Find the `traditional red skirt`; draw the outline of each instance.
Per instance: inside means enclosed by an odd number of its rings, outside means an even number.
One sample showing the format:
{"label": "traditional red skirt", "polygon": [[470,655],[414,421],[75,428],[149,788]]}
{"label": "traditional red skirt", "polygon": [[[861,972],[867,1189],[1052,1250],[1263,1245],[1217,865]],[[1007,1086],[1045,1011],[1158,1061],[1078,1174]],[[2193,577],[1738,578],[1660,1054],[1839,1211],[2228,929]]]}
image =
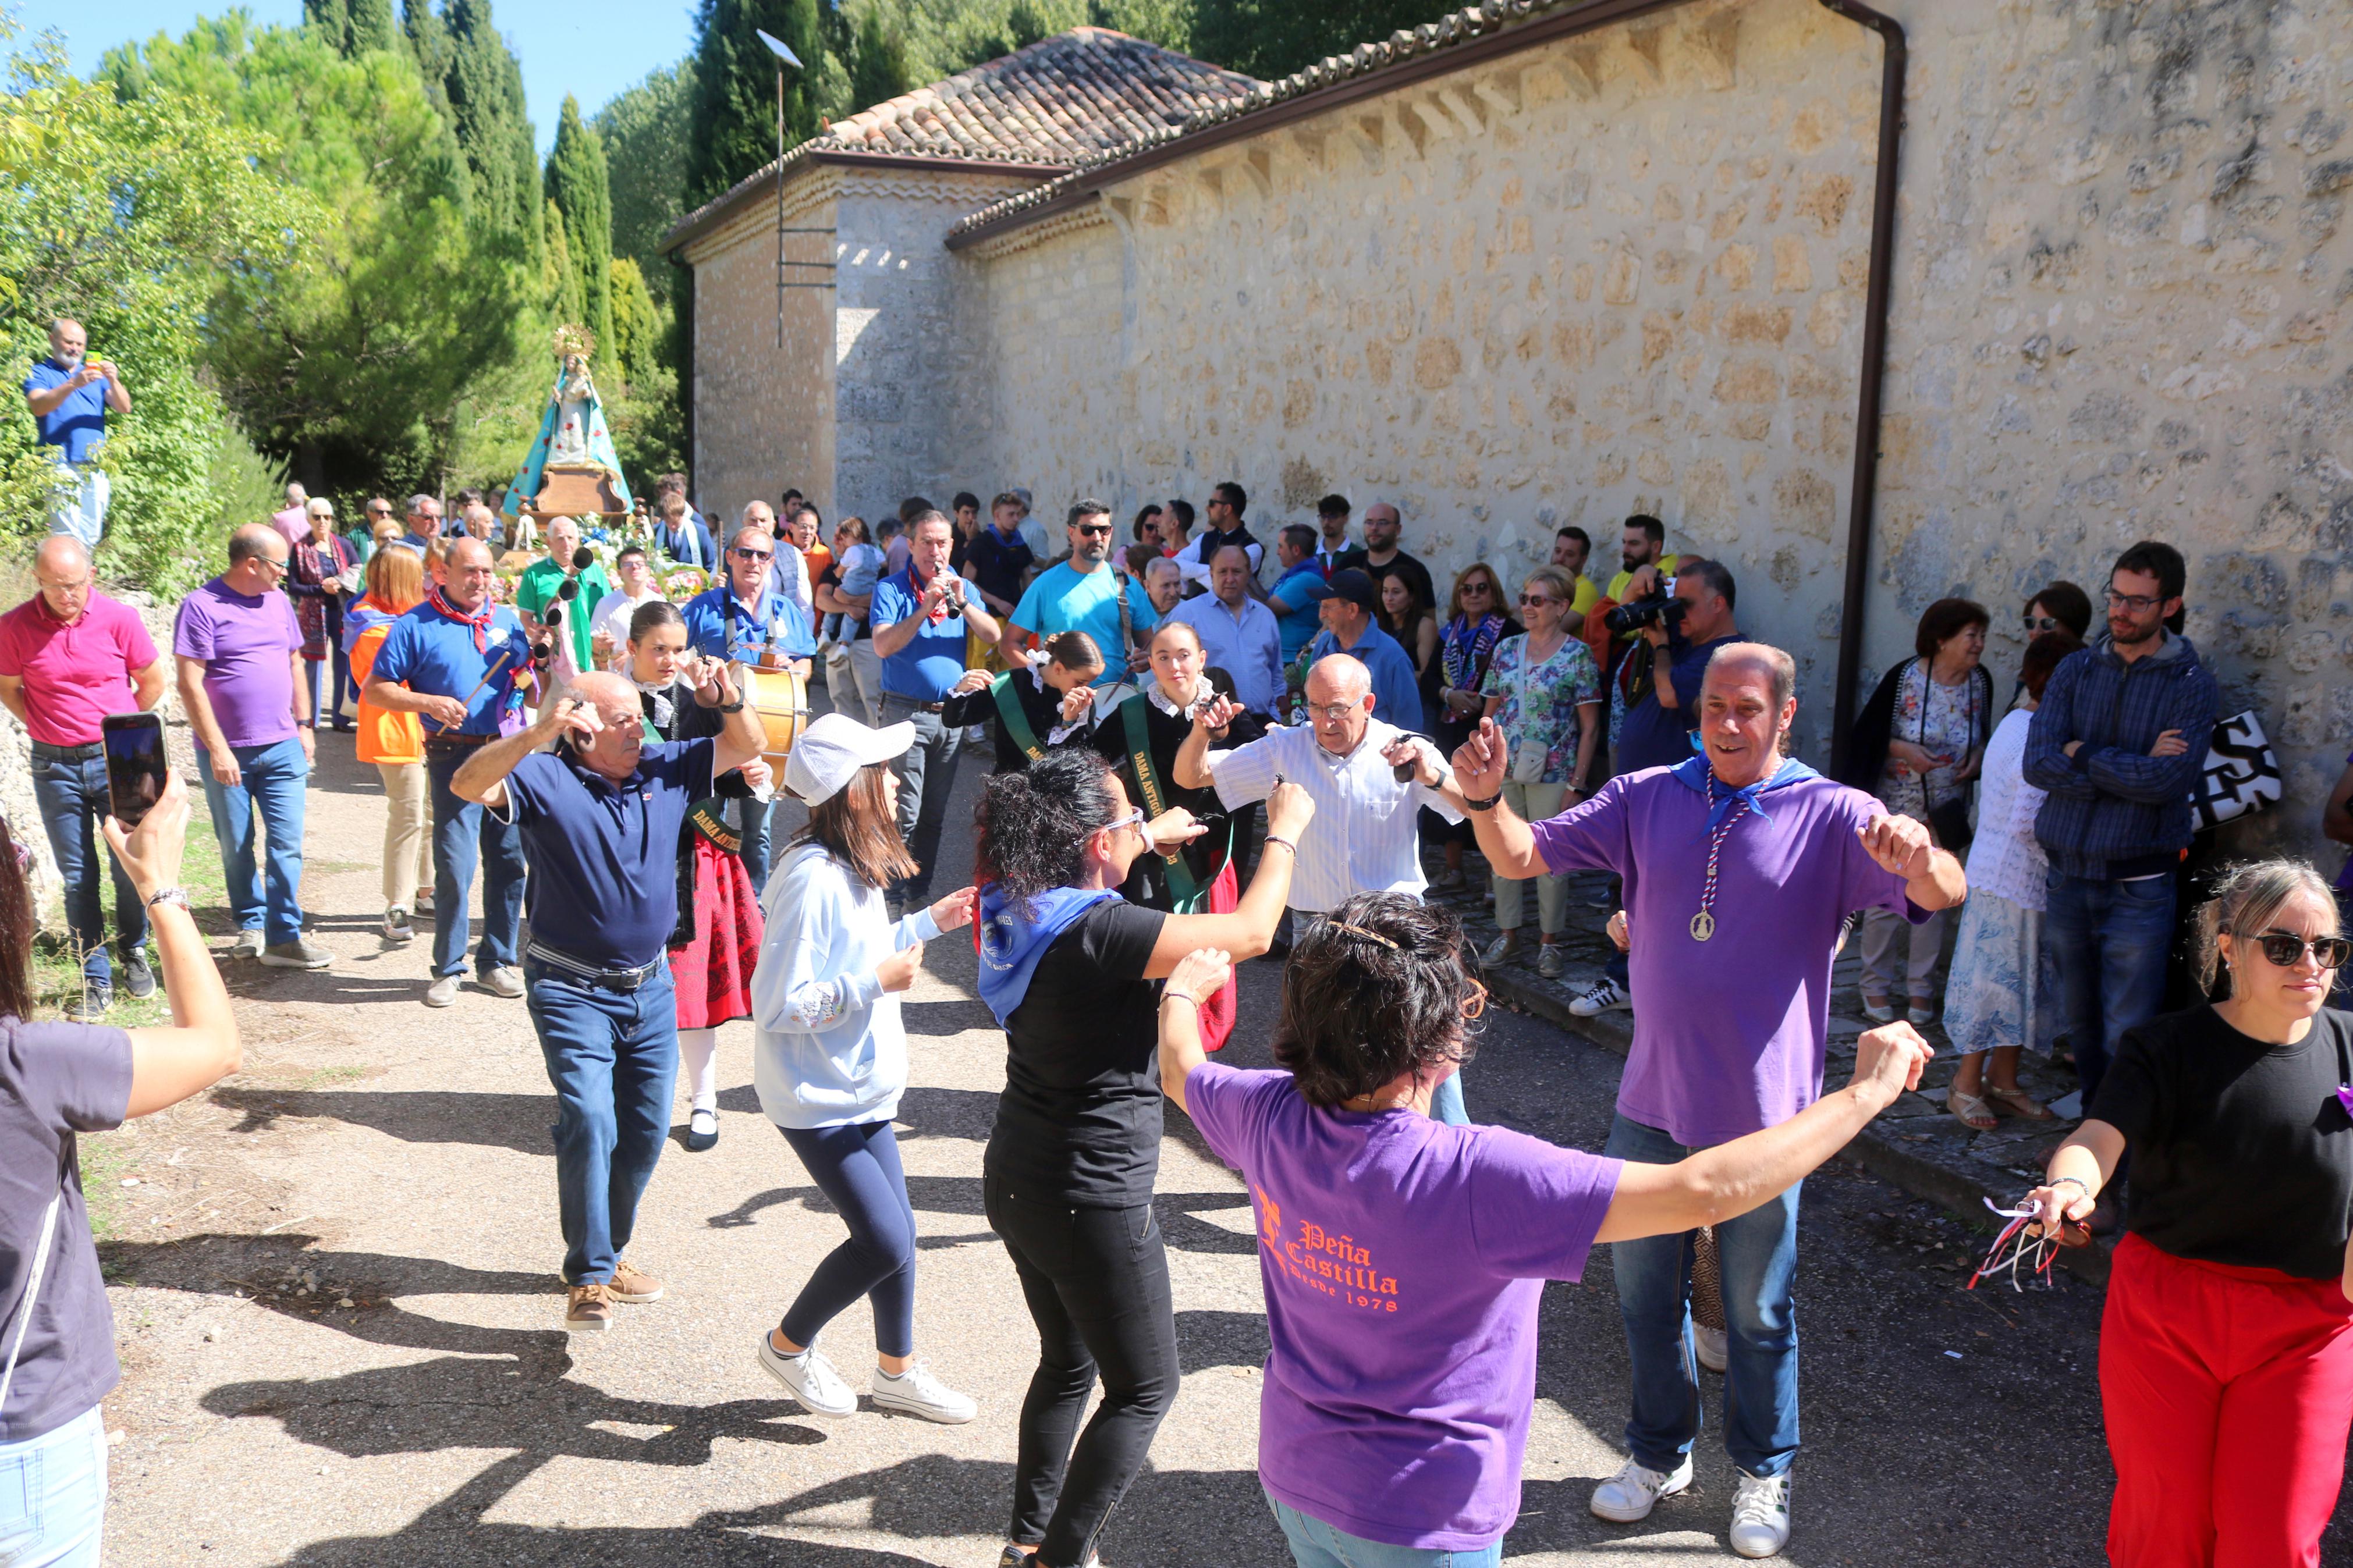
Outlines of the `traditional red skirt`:
{"label": "traditional red skirt", "polygon": [[[1236,1022],[1238,1000],[1237,981],[1230,981],[1200,1006],[1200,1026],[1205,1051],[1217,1052],[1228,1042]],[[1238,876],[1230,858],[1221,868],[1209,890],[1206,913],[1219,914],[1233,911],[1239,905]]]}
{"label": "traditional red skirt", "polygon": [[700,834],[693,835],[691,851],[694,857],[694,935],[686,944],[670,948],[668,954],[676,992],[677,1026],[681,1028],[704,1028],[751,1016],[750,987],[763,935],[763,918],[755,890],[738,854],[722,849]]}

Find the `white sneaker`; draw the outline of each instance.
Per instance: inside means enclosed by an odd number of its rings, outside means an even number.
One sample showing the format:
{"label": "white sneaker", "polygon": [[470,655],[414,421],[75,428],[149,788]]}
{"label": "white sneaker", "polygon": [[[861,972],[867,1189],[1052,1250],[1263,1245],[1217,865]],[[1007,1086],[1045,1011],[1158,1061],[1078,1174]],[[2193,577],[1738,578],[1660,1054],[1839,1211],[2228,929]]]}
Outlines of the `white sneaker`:
{"label": "white sneaker", "polygon": [[974,1420],[978,1409],[976,1401],[944,1385],[921,1360],[914,1362],[904,1374],[895,1377],[876,1367],[870,1384],[870,1392],[877,1408],[898,1411],[944,1425],[961,1425]]}
{"label": "white sneaker", "polygon": [[798,1355],[788,1356],[776,1349],[771,1335],[764,1331],[759,1338],[758,1364],[780,1384],[810,1415],[832,1418],[845,1417],[856,1413],[856,1394],[813,1343]]}
{"label": "white sneaker", "polygon": [[263,950],[265,942],[264,932],[259,929],[247,929],[239,931],[232,949],[232,956],[240,959],[259,959]]}
{"label": "white sneaker", "polygon": [[1601,1482],[1595,1489],[1588,1507],[1596,1516],[1615,1522],[1629,1523],[1645,1520],[1660,1499],[1679,1493],[1690,1486],[1694,1473],[1692,1458],[1686,1454],[1676,1469],[1671,1473],[1652,1470],[1630,1458],[1615,1476]]}
{"label": "white sneaker", "polygon": [[1569,1003],[1569,1009],[1575,1016],[1591,1017],[1614,1009],[1630,1009],[1630,996],[1626,988],[1606,975]]}
{"label": "white sneaker", "polygon": [[1743,1557],[1754,1559],[1776,1556],[1787,1543],[1790,1531],[1788,1500],[1789,1478],[1788,1474],[1767,1479],[1737,1472],[1737,1484],[1729,1538],[1734,1552]]}
{"label": "white sneaker", "polygon": [[1700,1365],[1712,1373],[1720,1374],[1725,1373],[1728,1363],[1728,1331],[1721,1328],[1711,1328],[1694,1323],[1694,1330],[1695,1354]]}
{"label": "white sneaker", "polygon": [[415,933],[408,910],[405,907],[394,906],[387,910],[383,919],[382,930],[385,942],[393,944],[406,944],[412,941]]}

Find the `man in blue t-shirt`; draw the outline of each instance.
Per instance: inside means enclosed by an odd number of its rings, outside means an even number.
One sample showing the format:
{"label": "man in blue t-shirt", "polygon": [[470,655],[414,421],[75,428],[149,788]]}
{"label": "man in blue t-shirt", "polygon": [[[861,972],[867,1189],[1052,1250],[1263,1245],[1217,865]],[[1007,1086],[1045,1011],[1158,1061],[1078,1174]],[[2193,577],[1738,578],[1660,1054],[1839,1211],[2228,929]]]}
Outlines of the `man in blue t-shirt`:
{"label": "man in blue t-shirt", "polygon": [[49,328],[50,356],[34,364],[23,384],[27,407],[37,422],[38,444],[49,449],[56,467],[48,523],[50,533],[72,535],[93,553],[103,537],[111,492],[110,477],[91,461],[95,449],[105,441],[105,412],[128,412],[132,405],[118,365],[108,360],[86,361],[87,335],[81,322],[58,318]]}
{"label": "man in blue t-shirt", "polygon": [[1066,529],[1071,552],[1069,560],[1042,573],[1029,584],[1011,617],[1001,649],[1009,663],[1018,665],[1021,637],[1043,639],[1074,629],[1087,632],[1105,657],[1105,668],[1093,682],[1098,688],[1113,685],[1148,667],[1151,632],[1161,617],[1141,584],[1116,574],[1108,563],[1113,528],[1110,509],[1103,501],[1082,499],[1071,510]]}
{"label": "man in blue t-shirt", "polygon": [[1424,720],[1417,676],[1409,655],[1374,621],[1377,593],[1370,576],[1359,568],[1337,571],[1329,581],[1329,594],[1319,605],[1324,629],[1306,646],[1305,661],[1309,669],[1330,654],[1347,654],[1363,663],[1370,675],[1375,702],[1371,717],[1409,731],[1422,731]]}
{"label": "man in blue t-shirt", "polygon": [[[733,662],[761,663],[765,655],[773,666],[789,668],[806,681],[811,673],[816,644],[809,620],[792,598],[774,585],[772,565],[778,547],[775,536],[758,525],[740,528],[726,552],[725,573],[716,585],[681,606],[691,646],[699,654]],[[755,891],[764,891],[771,864],[770,819],[773,801],[747,795],[738,802],[743,827],[740,855]]]}
{"label": "man in blue t-shirt", "polygon": [[489,742],[523,727],[523,702],[533,683],[530,645],[515,612],[493,604],[494,568],[488,545],[468,535],[448,546],[445,587],[428,587],[427,599],[394,623],[378,652],[363,696],[377,709],[419,714],[426,736],[426,763],[433,808],[434,914],[433,979],[424,999],[427,1006],[446,1007],[456,1001],[470,933],[468,907],[477,854],[484,870],[485,930],[475,959],[479,983],[501,998],[520,998],[524,989],[517,957],[523,894],[523,852],[514,828],[453,793],[451,783],[460,765]]}
{"label": "man in blue t-shirt", "polygon": [[883,723],[908,721],[915,726],[916,741],[892,765],[899,778],[896,823],[918,869],[889,892],[893,906],[910,909],[927,900],[950,792],[954,784],[961,731],[944,725],[942,708],[965,673],[967,633],[994,643],[1003,636],[998,623],[948,566],[954,542],[954,524],[936,509],[919,512],[910,525],[907,568],[877,583],[870,610],[873,647],[881,662]]}
{"label": "man in blue t-shirt", "polygon": [[1281,633],[1282,661],[1288,668],[1320,629],[1320,604],[1331,594],[1325,574],[1316,561],[1314,531],[1303,524],[1289,524],[1282,529],[1277,538],[1278,580],[1267,595],[1267,605],[1276,616]]}
{"label": "man in blue t-shirt", "polygon": [[676,1008],[666,946],[677,919],[676,847],[688,808],[712,794],[713,779],[757,757],[765,737],[724,663],[704,663],[698,700],[729,716],[720,735],[680,742],[647,742],[638,694],[631,680],[605,671],[580,674],[529,729],[479,748],[458,771],[452,784],[459,796],[519,835],[529,863],[532,941],[525,958],[532,1018],[559,1107],[554,1132],[569,1331],[609,1330],[614,1301],[649,1303],[663,1294],[659,1282],[624,1260],[638,1205],[668,1135],[677,1064]]}

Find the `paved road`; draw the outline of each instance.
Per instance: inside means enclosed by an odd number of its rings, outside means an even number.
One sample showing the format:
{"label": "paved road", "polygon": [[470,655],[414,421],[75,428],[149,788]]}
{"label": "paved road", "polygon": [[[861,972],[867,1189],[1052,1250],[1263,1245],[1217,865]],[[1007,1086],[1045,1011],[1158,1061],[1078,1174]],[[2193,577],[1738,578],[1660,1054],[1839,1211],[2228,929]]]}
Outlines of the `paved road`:
{"label": "paved road", "polygon": [[[915,1077],[901,1116],[922,1237],[918,1348],[983,1405],[977,1423],[954,1430],[869,1413],[839,1424],[805,1417],[753,1366],[753,1345],[840,1228],[754,1104],[746,1025],[723,1035],[723,1140],[712,1152],[665,1154],[631,1255],[674,1288],[602,1338],[563,1335],[547,1085],[522,1005],[470,992],[448,1013],[423,1009],[424,946],[385,953],[374,938],[379,798],[341,737],[322,742],[306,885],[337,968],[308,976],[243,967],[232,979],[252,1044],[247,1074],[214,1098],[122,1137],[124,1240],[108,1248],[128,1377],[107,1408],[118,1446],[109,1555],[116,1564],[771,1563],[830,1568],[994,1563],[1008,1506],[1014,1417],[1036,1347],[1010,1269],[981,1215],[978,1167],[1001,1078],[1002,1038],[973,995],[970,948],[935,942],[907,1009]],[[1850,1170],[1809,1184],[1800,1285],[1807,1446],[1796,1479],[1793,1563],[2076,1564],[2097,1560],[2109,1480],[2094,1383],[2097,1291],[2074,1281],[2026,1296],[1959,1290],[1969,1238],[1951,1222]],[[1113,1564],[1275,1564],[1286,1561],[1253,1478],[1259,1365],[1267,1345],[1246,1196],[1172,1109],[1158,1193],[1174,1266],[1185,1387],[1102,1552]],[[1607,1257],[1597,1256],[1585,1283],[1547,1289],[1523,1514],[1505,1555],[1525,1564],[1721,1563],[1731,1484],[1712,1408],[1696,1489],[1636,1527],[1602,1525],[1584,1507],[1592,1481],[1616,1468],[1626,1376]],[[1620,1061],[1518,1016],[1494,1016],[1468,1080],[1472,1115],[1591,1148],[1603,1139]],[[1227,1059],[1262,1065],[1279,972],[1263,961],[1246,966],[1242,1026]],[[862,1312],[839,1321],[827,1343],[844,1368],[863,1366],[871,1342]]]}

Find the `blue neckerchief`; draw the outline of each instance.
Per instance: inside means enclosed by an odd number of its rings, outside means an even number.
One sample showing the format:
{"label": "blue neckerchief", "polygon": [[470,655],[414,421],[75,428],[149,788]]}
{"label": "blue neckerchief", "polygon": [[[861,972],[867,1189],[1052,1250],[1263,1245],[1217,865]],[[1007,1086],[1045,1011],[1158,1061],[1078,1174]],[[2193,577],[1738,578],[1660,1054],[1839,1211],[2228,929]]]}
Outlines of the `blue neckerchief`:
{"label": "blue neckerchief", "polygon": [[993,883],[983,887],[979,898],[977,990],[1002,1027],[1021,1004],[1038,964],[1053,942],[1096,904],[1120,897],[1116,889],[1061,888],[1048,890],[1031,900],[1027,915]]}
{"label": "blue neckerchief", "polygon": [[1766,793],[1820,776],[1817,772],[1796,758],[1784,758],[1775,772],[1766,779],[1727,794],[1720,799],[1713,796],[1710,785],[1713,771],[1706,758],[1696,755],[1673,768],[1673,776],[1685,786],[1709,799],[1710,806],[1705,828],[1711,832],[1738,803],[1745,800],[1756,816],[1770,820],[1761,799]]}

